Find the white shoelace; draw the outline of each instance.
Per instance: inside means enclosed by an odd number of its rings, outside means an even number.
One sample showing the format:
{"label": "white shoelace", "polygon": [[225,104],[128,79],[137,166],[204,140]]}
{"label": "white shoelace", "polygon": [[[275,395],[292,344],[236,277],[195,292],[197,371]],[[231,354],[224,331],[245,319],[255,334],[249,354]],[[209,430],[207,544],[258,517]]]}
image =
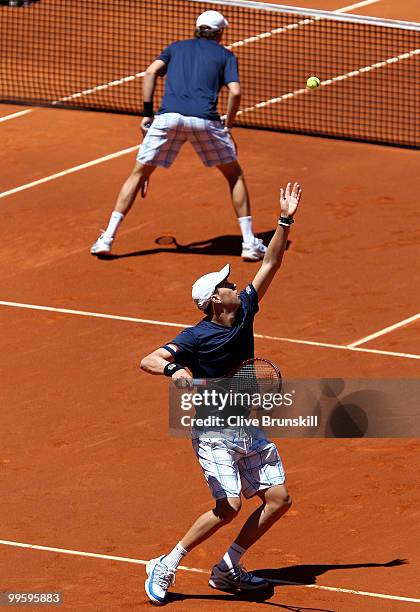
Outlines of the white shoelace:
{"label": "white shoelace", "polygon": [[162,563],[157,564],[155,571],[156,573],[156,580],[160,586],[166,589],[166,590],[171,586],[175,584],[175,573]]}

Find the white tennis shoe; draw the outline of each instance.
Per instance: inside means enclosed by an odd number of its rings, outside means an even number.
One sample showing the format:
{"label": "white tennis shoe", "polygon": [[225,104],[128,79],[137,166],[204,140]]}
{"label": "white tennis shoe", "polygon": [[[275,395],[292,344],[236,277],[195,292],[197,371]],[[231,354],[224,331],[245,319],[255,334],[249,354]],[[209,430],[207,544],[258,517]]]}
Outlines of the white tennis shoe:
{"label": "white tennis shoe", "polygon": [[209,581],[209,586],[215,589],[231,592],[232,591],[249,591],[268,588],[271,584],[266,580],[256,576],[251,573],[246,571],[242,565],[239,564],[226,571],[222,571],[218,565],[213,566],[211,575]]}
{"label": "white tennis shoe", "polygon": [[145,587],[146,593],[151,602],[156,605],[163,605],[168,589],[175,584],[175,571],[167,567],[163,561],[165,555],[160,556],[160,557],[152,559],[146,564],[146,572],[148,576],[145,582]]}
{"label": "white tennis shoe", "polygon": [[249,243],[242,242],[242,255],[243,260],[248,261],[257,261],[263,259],[267,249],[262,240],[254,236],[254,240]]}
{"label": "white tennis shoe", "polygon": [[103,232],[95,243],[91,246],[90,253],[93,255],[107,255],[111,253],[112,248],[112,244],[114,239],[107,236]]}

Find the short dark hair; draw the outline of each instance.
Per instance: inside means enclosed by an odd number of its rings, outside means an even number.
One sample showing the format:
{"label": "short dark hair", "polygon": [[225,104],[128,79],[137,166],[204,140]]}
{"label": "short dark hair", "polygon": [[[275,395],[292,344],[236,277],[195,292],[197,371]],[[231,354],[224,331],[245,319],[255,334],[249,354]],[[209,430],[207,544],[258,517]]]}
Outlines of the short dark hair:
{"label": "short dark hair", "polygon": [[213,30],[208,27],[209,26],[202,25],[198,27],[197,27],[194,34],[196,38],[216,39],[220,34],[221,34],[222,30]]}

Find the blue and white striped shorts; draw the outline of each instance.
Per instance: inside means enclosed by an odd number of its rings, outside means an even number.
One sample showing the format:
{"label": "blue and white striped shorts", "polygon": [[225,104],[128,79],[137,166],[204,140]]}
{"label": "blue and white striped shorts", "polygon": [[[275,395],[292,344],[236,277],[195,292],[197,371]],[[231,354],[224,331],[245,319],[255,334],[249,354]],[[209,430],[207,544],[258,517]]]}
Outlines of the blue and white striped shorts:
{"label": "blue and white striped shorts", "polygon": [[181,147],[186,141],[190,142],[201,159],[204,165],[209,166],[230,163],[237,159],[234,145],[229,133],[225,130],[221,121],[217,121],[185,116],[175,113],[165,113],[156,116],[147,133],[140,147],[137,159],[139,163],[155,166],[170,167],[177,155]]}
{"label": "blue and white striped shorts", "polygon": [[205,477],[214,499],[219,499],[227,497],[240,497],[241,493],[248,499],[260,490],[285,483],[285,474],[281,459],[274,443],[265,439],[243,440],[232,441],[227,439],[199,437],[192,440],[194,450],[204,473]]}

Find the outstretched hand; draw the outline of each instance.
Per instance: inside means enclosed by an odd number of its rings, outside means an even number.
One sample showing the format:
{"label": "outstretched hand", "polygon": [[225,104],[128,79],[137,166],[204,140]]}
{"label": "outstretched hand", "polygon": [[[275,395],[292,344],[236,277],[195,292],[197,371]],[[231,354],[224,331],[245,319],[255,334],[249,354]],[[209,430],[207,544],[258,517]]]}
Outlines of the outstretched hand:
{"label": "outstretched hand", "polygon": [[184,368],[175,372],[172,376],[172,380],[177,388],[193,388],[193,381],[192,377]]}
{"label": "outstretched hand", "polygon": [[147,133],[147,132],[153,121],[153,117],[143,117],[140,124],[140,128],[144,137]]}
{"label": "outstretched hand", "polygon": [[301,198],[302,192],[300,185],[296,181],[293,185],[293,189],[290,181],[287,185],[285,191],[282,187],[280,190],[280,200],[281,216],[288,217],[293,217],[297,210]]}

